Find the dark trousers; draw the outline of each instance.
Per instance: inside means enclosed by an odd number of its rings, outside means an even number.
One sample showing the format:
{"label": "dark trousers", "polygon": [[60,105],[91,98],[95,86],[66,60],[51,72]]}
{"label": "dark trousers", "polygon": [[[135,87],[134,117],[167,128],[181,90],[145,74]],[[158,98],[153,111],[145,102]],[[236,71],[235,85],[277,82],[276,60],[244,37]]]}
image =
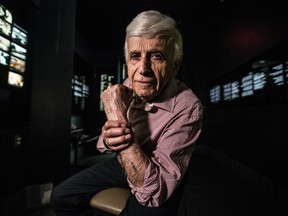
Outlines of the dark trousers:
{"label": "dark trousers", "polygon": [[[125,173],[122,167],[115,156],[112,158],[104,161],[86,169],[78,173],[59,184],[54,187],[51,197],[51,205],[57,216],[87,216],[106,215],[98,212],[89,205],[90,199],[98,192],[109,187],[115,186],[128,188],[128,185]],[[162,206],[154,208],[144,206],[138,203],[135,197],[131,195],[127,202],[124,212],[124,216],[163,216],[176,216],[176,206],[178,206],[179,197],[174,196]]]}

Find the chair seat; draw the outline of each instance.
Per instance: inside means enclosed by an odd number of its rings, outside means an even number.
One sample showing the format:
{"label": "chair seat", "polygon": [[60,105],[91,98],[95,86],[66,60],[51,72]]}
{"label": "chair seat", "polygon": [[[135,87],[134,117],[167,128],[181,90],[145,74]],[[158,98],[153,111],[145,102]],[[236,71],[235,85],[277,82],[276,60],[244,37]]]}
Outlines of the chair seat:
{"label": "chair seat", "polygon": [[130,194],[130,190],[126,188],[114,187],[110,188],[108,188],[104,190],[99,192],[92,197],[90,201],[90,204],[92,207],[111,214],[114,215],[119,215],[124,208],[127,200],[129,198]]}

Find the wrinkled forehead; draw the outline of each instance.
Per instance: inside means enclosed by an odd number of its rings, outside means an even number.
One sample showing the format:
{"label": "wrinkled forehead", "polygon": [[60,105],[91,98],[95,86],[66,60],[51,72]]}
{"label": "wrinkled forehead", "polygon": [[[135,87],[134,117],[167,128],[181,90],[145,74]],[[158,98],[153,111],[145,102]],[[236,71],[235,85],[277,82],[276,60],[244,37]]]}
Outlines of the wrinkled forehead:
{"label": "wrinkled forehead", "polygon": [[134,52],[147,52],[151,51],[156,50],[160,51],[164,53],[171,48],[169,41],[168,39],[167,41],[167,37],[156,37],[152,38],[140,37],[133,37],[135,36],[128,38],[128,51],[129,53]]}

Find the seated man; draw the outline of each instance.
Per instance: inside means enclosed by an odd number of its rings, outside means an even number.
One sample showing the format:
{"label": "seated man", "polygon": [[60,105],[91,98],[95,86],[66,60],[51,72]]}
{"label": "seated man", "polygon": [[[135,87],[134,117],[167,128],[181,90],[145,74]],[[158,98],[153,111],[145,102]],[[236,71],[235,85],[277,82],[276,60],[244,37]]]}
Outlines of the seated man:
{"label": "seated man", "polygon": [[80,172],[61,183],[54,188],[51,199],[52,206],[58,216],[87,215],[93,215],[93,210],[89,204],[91,197],[101,190],[111,187],[123,187],[131,189],[131,196],[128,200],[124,212],[126,216],[175,215],[175,206],[166,203],[173,203],[173,199],[187,169],[195,143],[201,131],[202,125],[202,116],[203,108],[197,96],[182,82],[175,78],[179,69],[182,58],[182,37],[177,29],[174,19],[157,11],[152,10],[139,13],[127,27],[124,50],[128,71],[128,79],[122,84],[110,85],[101,95],[107,119],[102,129],[101,135],[97,143],[97,147],[100,152],[117,152],[115,157],[99,163]]}

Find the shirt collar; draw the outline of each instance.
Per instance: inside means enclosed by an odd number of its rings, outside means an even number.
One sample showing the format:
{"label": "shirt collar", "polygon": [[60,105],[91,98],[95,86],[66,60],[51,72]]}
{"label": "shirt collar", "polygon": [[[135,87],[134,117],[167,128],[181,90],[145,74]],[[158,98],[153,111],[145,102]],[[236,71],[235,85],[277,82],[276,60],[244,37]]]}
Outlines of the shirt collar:
{"label": "shirt collar", "polygon": [[173,78],[166,84],[159,95],[152,100],[153,104],[157,107],[163,109],[167,111],[172,112],[174,111],[176,97],[177,89],[177,84],[176,79]]}

